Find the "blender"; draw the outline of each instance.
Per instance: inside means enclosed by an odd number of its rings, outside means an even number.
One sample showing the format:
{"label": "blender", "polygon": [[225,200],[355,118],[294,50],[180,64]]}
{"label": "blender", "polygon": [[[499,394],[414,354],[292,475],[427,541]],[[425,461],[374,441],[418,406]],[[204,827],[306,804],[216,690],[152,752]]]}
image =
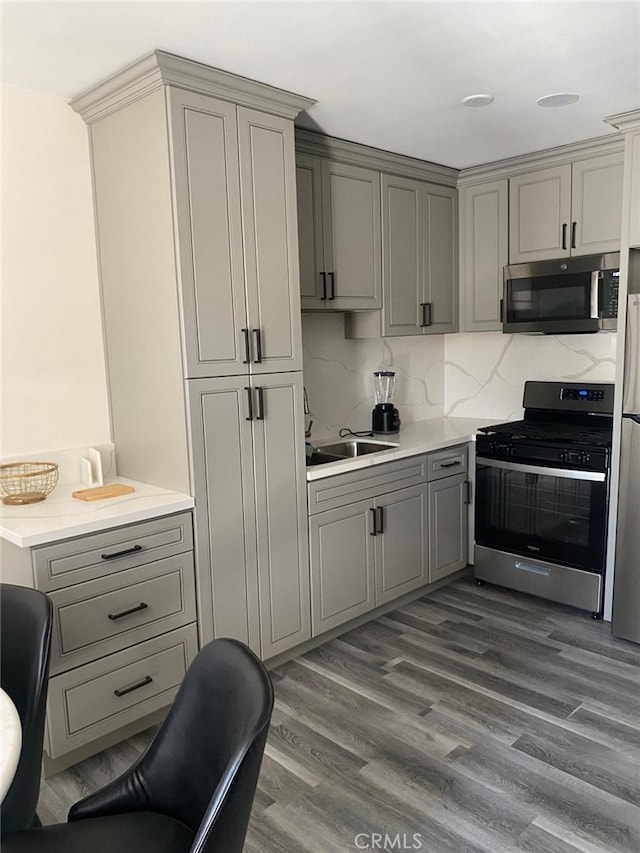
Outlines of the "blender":
{"label": "blender", "polygon": [[392,401],[395,383],[395,371],[375,371],[374,376],[374,388],[376,404],[372,413],[372,432],[379,434],[393,434],[399,432],[400,422],[398,410],[393,406]]}

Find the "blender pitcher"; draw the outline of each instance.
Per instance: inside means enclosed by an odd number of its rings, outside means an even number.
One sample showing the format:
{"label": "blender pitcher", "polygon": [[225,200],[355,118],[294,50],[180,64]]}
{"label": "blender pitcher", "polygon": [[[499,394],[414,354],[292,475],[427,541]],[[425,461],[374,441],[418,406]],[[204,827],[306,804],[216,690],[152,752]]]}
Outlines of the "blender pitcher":
{"label": "blender pitcher", "polygon": [[379,434],[392,434],[399,432],[400,420],[398,410],[391,404],[395,385],[395,371],[375,371],[374,379],[375,406],[372,413],[372,432]]}

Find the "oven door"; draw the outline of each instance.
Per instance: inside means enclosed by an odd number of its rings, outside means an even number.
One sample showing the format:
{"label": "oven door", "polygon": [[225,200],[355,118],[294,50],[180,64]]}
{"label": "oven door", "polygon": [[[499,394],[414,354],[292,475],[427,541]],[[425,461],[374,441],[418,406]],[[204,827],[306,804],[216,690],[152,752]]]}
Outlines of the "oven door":
{"label": "oven door", "polygon": [[476,513],[475,524],[476,542],[486,547],[599,573],[604,573],[605,558],[607,483],[605,473],[556,468],[478,457],[476,472]]}

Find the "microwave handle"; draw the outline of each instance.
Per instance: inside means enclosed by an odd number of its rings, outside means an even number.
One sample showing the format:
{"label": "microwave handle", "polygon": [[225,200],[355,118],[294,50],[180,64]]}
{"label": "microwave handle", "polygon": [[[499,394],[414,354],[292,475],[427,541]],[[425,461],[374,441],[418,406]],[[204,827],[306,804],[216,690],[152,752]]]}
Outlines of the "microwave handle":
{"label": "microwave handle", "polygon": [[590,308],[590,318],[594,319],[598,319],[599,315],[599,292],[600,276],[598,271],[592,271],[591,276]]}

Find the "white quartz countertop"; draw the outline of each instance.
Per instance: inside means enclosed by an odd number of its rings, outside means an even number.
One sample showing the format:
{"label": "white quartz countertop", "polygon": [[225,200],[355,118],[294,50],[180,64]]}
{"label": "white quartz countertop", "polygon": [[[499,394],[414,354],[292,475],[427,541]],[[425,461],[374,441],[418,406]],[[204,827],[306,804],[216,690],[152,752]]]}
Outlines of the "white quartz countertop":
{"label": "white quartz countertop", "polygon": [[[434,451],[472,441],[478,428],[496,423],[496,419],[482,419],[445,417],[419,421],[402,425],[398,434],[387,436],[376,435],[368,439],[361,439],[390,444],[390,449],[362,456],[314,466],[307,467],[307,481],[312,481],[343,473],[362,469],[422,453]],[[312,446],[320,448],[325,445],[353,438],[352,435],[342,438],[324,439],[317,441],[311,440]]]}
{"label": "white quartz countertop", "polygon": [[84,488],[81,484],[69,484],[59,483],[54,490],[45,500],[35,504],[22,506],[8,506],[0,503],[0,536],[20,547],[29,547],[66,539],[193,508],[194,502],[192,497],[158,487],[118,477],[104,484],[121,483],[132,486],[136,491],[123,496],[90,502],[83,501],[72,497],[72,492]]}

